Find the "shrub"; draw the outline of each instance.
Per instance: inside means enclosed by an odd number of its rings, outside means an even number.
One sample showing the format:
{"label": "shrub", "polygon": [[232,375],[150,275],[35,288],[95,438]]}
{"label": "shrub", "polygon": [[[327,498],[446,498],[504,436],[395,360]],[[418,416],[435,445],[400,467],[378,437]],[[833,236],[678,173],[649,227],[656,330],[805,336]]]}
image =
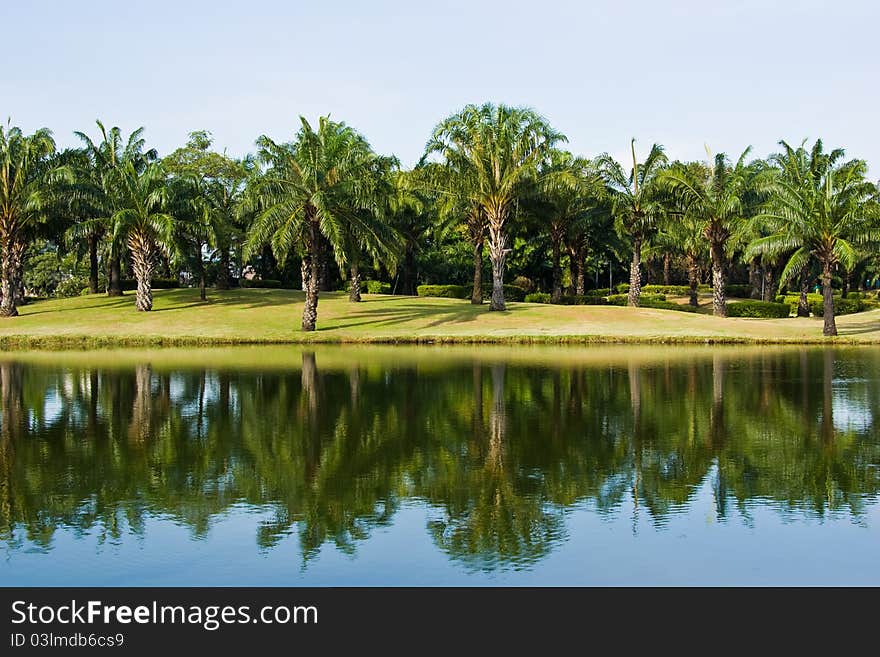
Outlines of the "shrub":
{"label": "shrub", "polygon": [[616,293],[621,294],[625,294],[629,292],[630,287],[630,283],[621,283],[617,285],[616,284],[615,289]]}
{"label": "shrub", "polygon": [[690,290],[688,286],[680,285],[646,285],[641,288],[642,293],[659,294],[677,296],[687,296],[690,294]]}
{"label": "shrub", "polygon": [[57,297],[73,297],[81,295],[84,287],[86,295],[88,292],[88,279],[80,276],[72,276],[60,281],[55,288],[54,295]]}
{"label": "shrub", "polygon": [[470,287],[461,285],[421,285],[417,287],[417,296],[463,299],[470,297]]}
{"label": "shrub", "polygon": [[610,288],[598,288],[596,289],[586,291],[585,296],[596,297],[607,297],[610,293]]}
{"label": "shrub", "polygon": [[281,281],[273,279],[252,279],[240,278],[240,286],[243,288],[269,288],[274,289],[283,287]]}
{"label": "shrub", "polygon": [[[628,301],[628,295],[624,294],[616,294],[607,296],[609,304],[614,305],[626,305]],[[644,302],[661,301],[666,301],[665,295],[659,294],[640,294],[640,304],[644,305]]]}
{"label": "shrub", "polygon": [[[172,289],[181,287],[178,278],[153,278],[151,281],[151,285],[152,289]],[[128,291],[137,290],[137,279],[121,279],[121,284],[122,290]]]}
{"label": "shrub", "polygon": [[534,303],[549,304],[550,302],[551,295],[547,293],[536,292],[528,294],[524,297],[524,301],[528,303]]}
{"label": "shrub", "polygon": [[789,317],[791,310],[790,304],[782,303],[767,302],[755,300],[750,300],[732,303],[727,306],[728,316],[733,317],[765,318],[784,318]]}
{"label": "shrub", "polygon": [[391,294],[391,284],[386,282],[371,280],[361,281],[361,291],[371,294]]}
{"label": "shrub", "polygon": [[[851,314],[864,311],[864,302],[860,299],[844,299],[840,297],[833,297],[834,315],[840,315]],[[824,306],[823,301],[810,303],[810,310],[813,315],[820,317],[824,315]]]}

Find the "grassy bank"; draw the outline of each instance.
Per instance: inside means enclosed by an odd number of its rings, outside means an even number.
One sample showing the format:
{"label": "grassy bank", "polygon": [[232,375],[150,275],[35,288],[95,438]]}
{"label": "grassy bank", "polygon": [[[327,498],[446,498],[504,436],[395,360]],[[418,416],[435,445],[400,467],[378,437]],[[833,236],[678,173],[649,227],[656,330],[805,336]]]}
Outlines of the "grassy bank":
{"label": "grassy bank", "polygon": [[153,312],[137,313],[131,293],[119,299],[98,295],[35,302],[21,308],[21,317],[0,320],[0,348],[89,348],[107,346],[177,346],[304,343],[752,343],[783,344],[880,343],[880,310],[838,317],[840,337],[831,341],[821,336],[822,318],[755,319],[717,318],[703,314],[609,306],[557,306],[511,302],[506,312],[489,312],[486,306],[473,306],[466,301],[436,298],[366,295],[361,304],[351,304],[344,293],[321,293],[317,333],[304,334],[298,330],[303,296],[299,291],[261,289],[210,291],[208,302],[200,302],[195,289],[156,290]]}

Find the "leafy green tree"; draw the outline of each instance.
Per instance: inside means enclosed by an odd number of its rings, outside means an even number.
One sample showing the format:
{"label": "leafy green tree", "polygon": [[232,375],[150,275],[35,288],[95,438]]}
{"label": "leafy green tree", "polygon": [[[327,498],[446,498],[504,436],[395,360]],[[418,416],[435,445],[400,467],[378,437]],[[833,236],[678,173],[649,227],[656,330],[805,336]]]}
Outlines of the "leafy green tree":
{"label": "leafy green tree", "polygon": [[628,175],[618,162],[606,154],[598,157],[598,163],[613,194],[613,207],[619,233],[629,239],[632,245],[632,259],[630,269],[630,285],[628,295],[628,305],[638,308],[640,300],[642,248],[655,232],[664,212],[665,208],[658,194],[657,176],[662,170],[667,161],[662,146],[655,143],[643,163],[638,163],[635,152],[635,139],[631,139],[631,147],[633,163]]}
{"label": "leafy green tree", "polygon": [[198,230],[191,230],[182,238],[189,243],[187,261],[194,265],[199,279],[201,299],[205,299],[206,274],[203,252],[207,250],[208,257],[217,259],[216,287],[220,290],[229,289],[232,275],[231,259],[243,236],[241,206],[247,181],[253,170],[253,163],[250,158],[239,160],[211,151],[212,137],[207,131],[197,131],[190,134],[187,144],[163,158],[163,164],[168,172],[179,181],[178,190],[181,196],[181,210],[192,214],[189,226]]}
{"label": "leafy green tree", "polygon": [[319,283],[323,261],[327,256],[325,242],[329,244],[339,262],[346,262],[346,239],[352,236],[362,244],[381,242],[386,231],[380,225],[387,203],[385,172],[388,168],[372,150],[366,140],[350,126],[321,117],[316,130],[301,116],[302,126],[292,143],[279,144],[264,135],[258,139],[258,158],[267,168],[251,190],[251,204],[259,210],[247,236],[246,250],[249,254],[269,243],[275,256],[282,263],[300,243],[311,262],[302,321],[302,331],[313,331],[316,327]]}
{"label": "leafy green tree", "polygon": [[725,295],[727,252],[732,237],[749,218],[747,195],[753,185],[754,172],[745,162],[751,148],[747,148],[740,156],[735,164],[731,164],[726,155],[720,152],[706,167],[697,167],[678,164],[662,172],[658,179],[662,186],[673,194],[677,211],[687,215],[702,225],[703,235],[708,244],[712,268],[713,315],[727,317],[727,311]]}
{"label": "leafy green tree", "polygon": [[489,240],[489,250],[493,280],[490,310],[505,310],[503,289],[505,261],[509,252],[509,231],[508,222],[515,213],[515,207],[526,183],[535,177],[538,165],[545,159],[554,145],[565,140],[565,136],[551,128],[547,121],[531,109],[486,103],[480,106],[470,105],[441,122],[435,129],[426,147],[426,155],[439,154],[463,188],[471,189],[471,201],[482,210],[485,216]]}
{"label": "leafy green tree", "polygon": [[768,195],[767,208],[758,218],[770,226],[772,233],[756,240],[749,246],[749,252],[773,255],[792,252],[782,272],[782,281],[789,281],[806,269],[813,258],[820,264],[823,291],[823,336],[837,336],[832,283],[833,272],[841,265],[847,271],[855,265],[857,258],[856,244],[874,242],[880,238],[878,204],[873,198],[876,188],[866,177],[868,165],[862,160],[842,161],[843,151],[838,149],[826,155],[821,141],[817,141],[809,155],[803,147],[795,149],[782,141],[785,152],[774,159],[781,164],[781,171],[763,183],[763,188]]}

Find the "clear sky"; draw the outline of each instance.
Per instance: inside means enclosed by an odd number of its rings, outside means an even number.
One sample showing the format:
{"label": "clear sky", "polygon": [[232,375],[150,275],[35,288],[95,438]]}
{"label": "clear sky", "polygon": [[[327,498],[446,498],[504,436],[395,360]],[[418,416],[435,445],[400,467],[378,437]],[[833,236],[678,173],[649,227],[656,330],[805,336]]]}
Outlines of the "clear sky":
{"label": "clear sky", "polygon": [[281,141],[293,137],[300,113],[310,119],[326,112],[363,132],[378,152],[397,154],[407,166],[417,160],[434,124],[466,103],[490,101],[533,106],[569,137],[572,151],[590,156],[607,151],[621,158],[634,136],[642,153],[656,140],[675,158],[704,158],[704,147],[737,154],[750,143],[761,157],[774,150],[780,137],[794,142],[821,136],[829,147],[843,146],[851,157],[867,158],[874,178],[880,170],[880,4],[876,0],[592,1],[383,0],[190,2],[186,0],[66,1],[5,2],[0,15],[0,114],[27,130],[49,126],[62,146],[76,144],[72,130],[94,131],[94,119],[129,130],[143,124],[149,144],[164,154],[183,143],[191,130],[206,129],[214,134],[216,145],[237,156],[251,150],[259,133]]}

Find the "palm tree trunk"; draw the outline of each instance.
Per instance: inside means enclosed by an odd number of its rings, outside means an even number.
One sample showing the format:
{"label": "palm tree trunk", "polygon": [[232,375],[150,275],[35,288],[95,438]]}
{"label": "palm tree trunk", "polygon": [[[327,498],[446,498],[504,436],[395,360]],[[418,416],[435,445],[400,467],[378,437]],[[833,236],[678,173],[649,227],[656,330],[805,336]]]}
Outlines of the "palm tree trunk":
{"label": "palm tree trunk", "polygon": [[847,298],[850,288],[850,272],[844,270],[842,277],[842,285],[841,296],[843,299]]}
{"label": "palm tree trunk", "polygon": [[628,295],[628,305],[632,307],[639,307],[640,302],[641,280],[641,273],[640,269],[641,263],[641,251],[642,241],[640,237],[636,237],[633,241],[633,251],[632,260],[630,268],[630,285]]}
{"label": "palm tree trunk", "polygon": [[317,311],[321,270],[321,257],[319,235],[319,229],[315,221],[309,221],[308,242],[307,247],[309,251],[308,257],[310,268],[306,288],[306,295],[302,318],[301,327],[303,331],[314,331],[316,327]]}
{"label": "palm tree trunk", "polygon": [[360,290],[361,280],[358,264],[353,262],[350,266],[350,281],[349,302],[361,302],[361,294]]}
{"label": "palm tree trunk", "polygon": [[831,264],[827,261],[823,263],[822,279],[823,291],[823,316],[824,320],[823,335],[829,337],[838,335],[834,314],[832,280]]}
{"label": "palm tree trunk", "polygon": [[198,272],[199,279],[200,301],[206,301],[206,275],[204,263],[202,257],[202,245],[200,241],[197,244],[197,250]]}
{"label": "palm tree trunk", "polygon": [[97,251],[98,243],[98,237],[95,233],[88,236],[89,260],[89,294],[98,294],[98,255]]}
{"label": "palm tree trunk", "polygon": [[508,251],[507,246],[507,237],[504,230],[504,216],[499,214],[490,214],[488,218],[489,240],[489,255],[492,267],[492,292],[489,310],[494,311],[502,311],[506,310],[503,287],[504,269],[505,262]]}
{"label": "palm tree trunk", "polygon": [[775,267],[770,264],[766,264],[764,272],[764,281],[762,301],[771,302],[774,300],[777,285],[775,273]]}
{"label": "palm tree trunk", "polygon": [[483,303],[482,292],[482,277],[483,259],[484,237],[481,230],[479,234],[473,241],[473,285],[471,299],[471,305],[480,305]]}
{"label": "palm tree trunk", "polygon": [[230,289],[230,280],[231,276],[230,269],[230,254],[228,245],[225,245],[219,249],[219,264],[216,285],[216,289],[221,290],[226,290]]}
{"label": "palm tree trunk", "polygon": [[722,250],[722,245],[714,241],[710,245],[712,265],[713,312],[714,316],[727,317],[727,309],[725,295],[725,277]]}
{"label": "palm tree trunk", "polygon": [[584,251],[583,246],[574,250],[574,258],[576,263],[575,294],[582,296],[585,294],[585,274],[586,272]]}
{"label": "palm tree trunk", "polygon": [[801,271],[799,285],[800,292],[798,301],[797,314],[798,317],[809,317],[810,311],[808,302],[809,284],[809,267],[805,266]]}
{"label": "palm tree trunk", "polygon": [[699,268],[694,258],[690,258],[689,261],[688,271],[689,291],[689,305],[693,307],[698,307]]}
{"label": "palm tree trunk", "polygon": [[312,269],[311,266],[311,256],[307,254],[302,257],[301,264],[301,290],[304,292],[308,292]]}
{"label": "palm tree trunk", "polygon": [[671,283],[671,256],[668,252],[663,255],[663,284],[668,287]]}
{"label": "palm tree trunk", "polygon": [[560,303],[562,295],[562,279],[561,256],[561,240],[562,236],[558,230],[551,230],[552,260],[552,284],[551,303]]}
{"label": "palm tree trunk", "polygon": [[18,270],[15,260],[16,256],[16,250],[13,245],[7,242],[2,254],[2,262],[0,262],[0,296],[2,296],[2,302],[0,302],[0,316],[5,317],[13,317],[18,315],[17,304],[17,284],[16,277]]}
{"label": "palm tree trunk", "polygon": [[117,255],[109,259],[108,282],[107,293],[109,297],[123,296],[121,277],[121,257]]}
{"label": "palm tree trunk", "polygon": [[152,309],[153,299],[151,281],[155,264],[152,244],[147,236],[135,235],[130,240],[129,245],[132,261],[132,265],[137,282],[136,305],[138,311],[148,312]]}
{"label": "palm tree trunk", "polygon": [[751,299],[759,300],[761,297],[761,279],[760,268],[756,260],[752,260],[748,265],[749,277],[749,284],[751,288],[750,295]]}

